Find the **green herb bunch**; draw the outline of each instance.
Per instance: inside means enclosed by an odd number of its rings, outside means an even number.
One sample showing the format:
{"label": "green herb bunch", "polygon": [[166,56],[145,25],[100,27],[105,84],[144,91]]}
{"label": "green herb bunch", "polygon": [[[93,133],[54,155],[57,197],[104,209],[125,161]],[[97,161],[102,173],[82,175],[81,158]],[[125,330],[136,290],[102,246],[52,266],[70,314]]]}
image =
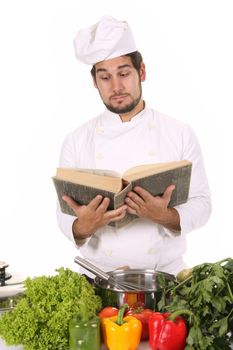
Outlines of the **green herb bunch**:
{"label": "green herb bunch", "polygon": [[99,297],[95,295],[94,290],[85,277],[68,269],[61,268],[57,270],[58,274],[51,276],[41,276],[33,279],[27,278],[25,282],[25,293],[12,311],[4,313],[0,319],[0,335],[5,341],[7,345],[23,345],[24,350],[68,350],[69,328],[69,321],[75,316],[85,320],[94,317],[101,308],[101,301]]}
{"label": "green herb bunch", "polygon": [[187,344],[185,350],[225,350],[230,349],[230,337],[233,330],[233,259],[229,258],[215,263],[204,263],[193,268],[189,276],[183,281],[179,283],[171,282],[165,293],[170,297],[169,305],[163,305],[164,309],[171,312],[181,309],[188,310],[192,313],[188,320],[189,333],[187,339]]}

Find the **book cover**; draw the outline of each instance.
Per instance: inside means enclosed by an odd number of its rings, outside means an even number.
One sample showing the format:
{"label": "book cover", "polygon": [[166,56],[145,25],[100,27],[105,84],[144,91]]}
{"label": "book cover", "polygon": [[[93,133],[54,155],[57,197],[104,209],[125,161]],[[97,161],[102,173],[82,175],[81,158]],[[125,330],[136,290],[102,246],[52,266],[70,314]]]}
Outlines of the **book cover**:
{"label": "book cover", "polygon": [[140,179],[132,180],[132,187],[139,186],[143,188],[149,192],[154,196],[162,195],[166,189],[169,185],[174,184],[175,188],[172,193],[171,199],[169,203],[169,207],[173,207],[182,204],[186,202],[188,198],[190,184],[191,174],[191,165],[185,165],[187,166],[180,167],[175,169],[167,170],[163,172],[152,175],[147,176]]}
{"label": "book cover", "polygon": [[[124,204],[125,197],[129,191],[133,189],[135,186],[139,186],[150,192],[153,196],[162,195],[167,187],[173,183],[175,187],[168,207],[173,207],[186,202],[188,198],[191,177],[192,163],[188,161],[179,161],[175,162],[157,164],[143,165],[140,172],[140,166],[131,169],[120,179],[122,184],[120,191],[116,192],[115,179],[104,175],[105,173],[100,170],[99,174],[100,180],[98,177],[96,183],[93,182],[93,176],[89,178],[91,171],[82,169],[82,184],[79,183],[78,175],[80,172],[77,168],[77,178],[74,178],[74,169],[71,169],[72,177],[71,175],[72,181],[69,181],[69,168],[64,169],[65,176],[62,179],[62,168],[59,168],[59,176],[55,176],[52,178],[55,186],[61,210],[64,214],[74,215],[73,211],[62,198],[63,195],[67,195],[72,198],[81,205],[87,205],[95,196],[99,194],[110,199],[108,210],[116,209]],[[138,217],[132,214],[126,213],[125,217],[118,221],[109,223],[109,225],[118,228],[122,227]],[[105,188],[111,188],[111,181],[114,180],[112,184],[113,191],[102,189]],[[87,178],[87,185],[83,184]],[[101,188],[97,186],[101,183]],[[85,175],[83,178],[83,171]]]}

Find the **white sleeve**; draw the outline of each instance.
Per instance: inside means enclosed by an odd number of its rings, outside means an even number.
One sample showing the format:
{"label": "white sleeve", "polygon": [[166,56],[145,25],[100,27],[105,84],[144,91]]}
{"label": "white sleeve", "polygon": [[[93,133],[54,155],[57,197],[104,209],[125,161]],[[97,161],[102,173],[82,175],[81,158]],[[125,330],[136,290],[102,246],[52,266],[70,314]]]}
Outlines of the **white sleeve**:
{"label": "white sleeve", "polygon": [[70,239],[76,246],[76,243],[73,236],[72,227],[73,223],[76,218],[75,216],[68,215],[61,212],[59,203],[57,203],[57,213],[56,211],[57,217],[57,222],[60,229],[67,238]]}
{"label": "white sleeve", "polygon": [[[72,134],[69,134],[64,141],[61,149],[59,163],[59,167],[71,167],[75,168],[76,164],[75,163],[75,147]],[[73,216],[62,213],[60,207],[59,203],[57,203],[57,222],[60,229],[66,237],[70,240],[76,245],[78,246],[73,236],[72,226],[74,221],[76,218],[76,216]]]}
{"label": "white sleeve", "polygon": [[211,200],[211,196],[207,178],[206,176],[202,154],[198,141],[194,133],[191,128],[187,126],[183,135],[183,159],[186,159],[192,161],[192,171],[190,187],[189,196],[187,203],[177,206],[176,208],[180,216],[181,234],[185,234],[199,228],[205,224],[208,220],[210,216],[212,209]]}

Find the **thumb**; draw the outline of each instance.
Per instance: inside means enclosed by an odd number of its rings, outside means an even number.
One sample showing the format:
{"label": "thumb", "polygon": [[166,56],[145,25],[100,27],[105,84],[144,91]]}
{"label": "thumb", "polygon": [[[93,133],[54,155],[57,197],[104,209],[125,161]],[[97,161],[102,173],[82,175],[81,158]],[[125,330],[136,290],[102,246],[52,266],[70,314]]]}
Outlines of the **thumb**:
{"label": "thumb", "polygon": [[174,192],[175,186],[176,185],[171,185],[167,187],[162,197],[163,197],[163,198],[167,203],[167,205],[170,201],[172,194],[173,190]]}
{"label": "thumb", "polygon": [[62,198],[67,204],[74,212],[77,216],[78,210],[80,207],[80,205],[70,197],[66,195],[62,196]]}

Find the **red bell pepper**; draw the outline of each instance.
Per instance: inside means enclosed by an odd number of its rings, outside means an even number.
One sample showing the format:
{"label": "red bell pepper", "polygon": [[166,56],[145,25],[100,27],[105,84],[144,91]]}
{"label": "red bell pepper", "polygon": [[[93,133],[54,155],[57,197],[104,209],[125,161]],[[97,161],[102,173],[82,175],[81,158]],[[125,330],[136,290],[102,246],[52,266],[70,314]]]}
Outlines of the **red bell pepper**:
{"label": "red bell pepper", "polygon": [[149,334],[148,321],[153,312],[151,309],[145,309],[141,306],[134,306],[136,307],[131,307],[126,313],[127,316],[130,316],[129,315],[134,317],[141,321],[142,325],[142,329],[141,340],[148,340],[149,338]]}
{"label": "red bell pepper", "polygon": [[100,312],[99,311],[98,317],[103,318],[110,317],[118,315],[118,309],[115,307],[109,306],[104,307]]}
{"label": "red bell pepper", "polygon": [[190,314],[189,310],[182,310],[172,313],[164,313],[164,314],[157,312],[153,312],[148,321],[149,331],[149,342],[151,350],[184,350],[186,345],[187,330],[186,323],[185,319],[179,316],[180,315],[186,313]]}

